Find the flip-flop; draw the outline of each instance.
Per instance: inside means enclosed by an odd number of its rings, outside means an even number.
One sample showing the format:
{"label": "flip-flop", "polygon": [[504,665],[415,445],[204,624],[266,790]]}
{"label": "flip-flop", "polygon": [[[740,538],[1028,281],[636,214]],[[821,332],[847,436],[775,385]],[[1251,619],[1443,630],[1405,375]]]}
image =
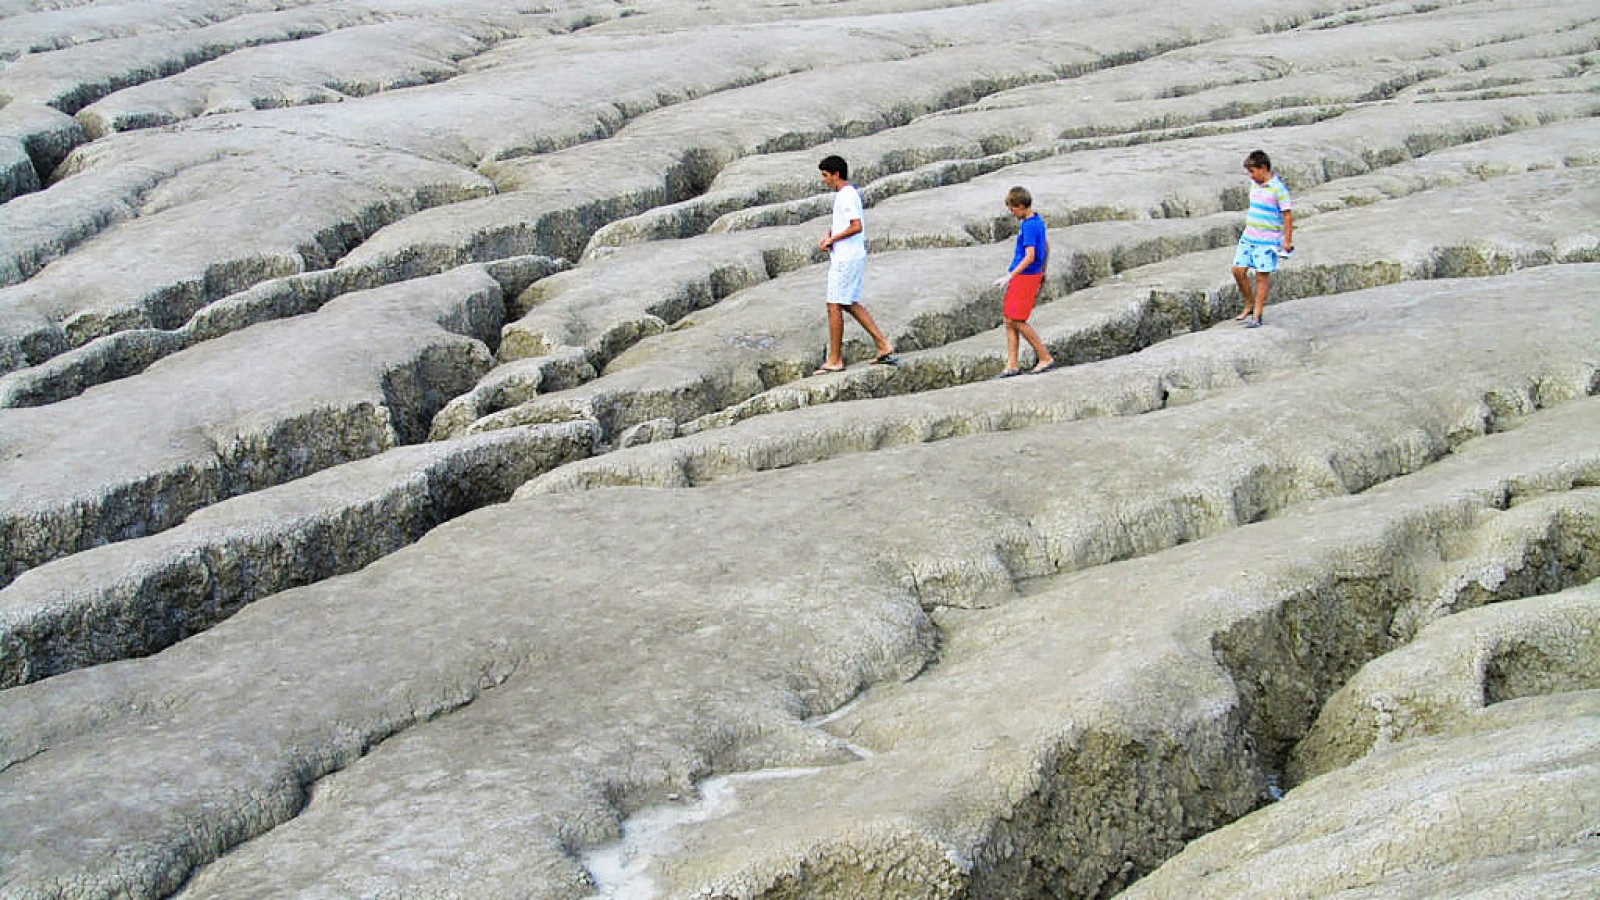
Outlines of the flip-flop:
{"label": "flip-flop", "polygon": [[1018,376],[1022,374],[1022,370],[1019,368],[1003,369],[997,377],[1000,378],[1008,378]]}
{"label": "flip-flop", "polygon": [[888,352],[874,357],[871,361],[872,364],[876,364],[897,365],[899,361],[897,354],[893,351]]}
{"label": "flip-flop", "polygon": [[812,373],[813,376],[837,373],[845,371],[845,367],[833,368],[822,366],[815,369]]}
{"label": "flip-flop", "polygon": [[1034,368],[1030,370],[1031,374],[1042,374],[1051,371],[1060,367],[1060,363],[1055,360],[1051,360],[1050,362]]}

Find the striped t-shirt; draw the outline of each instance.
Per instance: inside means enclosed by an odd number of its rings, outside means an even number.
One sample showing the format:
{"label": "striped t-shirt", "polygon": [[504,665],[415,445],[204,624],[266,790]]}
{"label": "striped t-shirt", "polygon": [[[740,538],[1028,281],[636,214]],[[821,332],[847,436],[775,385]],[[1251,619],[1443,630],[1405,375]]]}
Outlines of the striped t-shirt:
{"label": "striped t-shirt", "polygon": [[1242,239],[1246,243],[1281,247],[1283,230],[1283,212],[1292,210],[1293,204],[1287,187],[1279,177],[1275,175],[1263,184],[1252,184],[1249,196],[1249,207]]}

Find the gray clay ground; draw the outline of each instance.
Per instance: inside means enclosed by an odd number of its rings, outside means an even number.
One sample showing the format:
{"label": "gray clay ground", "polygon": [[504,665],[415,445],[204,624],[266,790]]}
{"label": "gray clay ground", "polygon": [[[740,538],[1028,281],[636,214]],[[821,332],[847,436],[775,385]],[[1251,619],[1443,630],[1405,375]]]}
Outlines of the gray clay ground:
{"label": "gray clay ground", "polygon": [[[1593,1],[1095,0],[504,3],[0,0],[0,898],[482,898],[1593,897],[1600,861],[1600,15]],[[845,373],[821,375],[827,195],[815,166],[829,152],[849,158],[867,203],[868,305],[901,353],[888,367],[851,325]],[[1001,202],[1013,184],[1027,185],[1051,228],[1052,267],[1033,323],[1066,368],[1038,377],[995,379],[1005,361],[997,288],[1016,226]],[[1242,156],[1265,148],[1295,194],[1298,253],[1276,277],[1264,327],[1243,329],[1229,269],[1246,195]]]}

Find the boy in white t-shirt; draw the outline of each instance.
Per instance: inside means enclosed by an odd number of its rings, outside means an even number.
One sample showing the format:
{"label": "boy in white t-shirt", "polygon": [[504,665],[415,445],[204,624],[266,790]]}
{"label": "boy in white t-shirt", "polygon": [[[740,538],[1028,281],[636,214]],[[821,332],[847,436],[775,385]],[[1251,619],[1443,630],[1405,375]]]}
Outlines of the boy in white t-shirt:
{"label": "boy in white t-shirt", "polygon": [[840,156],[830,155],[819,163],[822,181],[835,194],[830,232],[819,242],[819,247],[830,252],[827,297],[829,340],[825,361],[812,375],[841,371],[846,367],[842,357],[843,312],[847,310],[874,340],[878,353],[871,362],[889,364],[898,362],[894,350],[879,329],[869,312],[860,301],[867,253],[863,225],[863,206],[859,192],[848,180],[848,165]]}

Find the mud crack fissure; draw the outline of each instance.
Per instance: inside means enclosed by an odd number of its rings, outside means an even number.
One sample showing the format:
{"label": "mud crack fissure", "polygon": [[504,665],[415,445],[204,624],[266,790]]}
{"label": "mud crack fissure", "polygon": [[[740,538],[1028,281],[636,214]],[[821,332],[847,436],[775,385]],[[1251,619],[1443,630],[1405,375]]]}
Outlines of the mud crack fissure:
{"label": "mud crack fissure", "polygon": [[[946,853],[960,860],[963,884],[976,897],[1023,889],[1028,895],[1103,896],[1127,886],[1203,835],[1277,799],[1287,757],[1328,699],[1358,668],[1405,643],[1391,631],[1396,617],[1405,607],[1428,601],[1437,563],[1454,564],[1443,548],[1473,542],[1494,507],[1473,501],[1398,507],[1378,513],[1378,523],[1343,501],[1316,510],[1339,536],[1306,559],[1266,561],[1242,601],[1182,665],[1217,665],[1231,689],[1223,709],[1212,703],[1151,731],[1140,725],[1045,728],[1056,736],[1038,747],[1034,790],[993,812],[976,848],[947,847]],[[1557,502],[1529,516],[1542,526],[1524,529],[1531,540],[1501,549],[1500,562],[1545,572],[1539,581],[1506,581],[1480,603],[1502,603],[1592,581],[1600,506],[1577,512]],[[670,818],[654,829],[690,832],[723,816],[766,814],[761,806],[742,814],[728,796],[734,775],[721,772],[698,783],[698,807],[669,804],[635,818]],[[996,610],[968,612],[938,629],[989,633],[990,624],[1029,606],[1072,602],[1082,578],[1059,578]],[[932,656],[917,678],[868,686],[869,704],[836,712],[827,719],[854,718],[853,729],[864,728],[902,693],[914,695],[947,674]],[[735,776],[754,783],[765,777],[829,779],[829,771],[854,762],[804,769],[749,770]],[[1229,553],[1261,539],[1253,531],[1286,527],[1270,523],[1229,532],[1217,547],[1182,554]],[[651,852],[674,853],[674,838],[658,833],[656,849],[638,843],[630,878],[644,877]],[[1168,684],[1193,683],[1163,668],[1160,656],[1133,665]],[[814,844],[799,853],[806,871],[826,852],[834,868],[842,864],[833,853]],[[1186,564],[1158,552],[1150,563],[1182,569]],[[1514,645],[1498,656],[1504,669],[1518,662]],[[1557,488],[1540,496],[1559,500],[1571,491]],[[1568,548],[1553,557],[1551,543]],[[955,673],[963,686],[973,676]],[[871,884],[884,876],[861,874]]]}

